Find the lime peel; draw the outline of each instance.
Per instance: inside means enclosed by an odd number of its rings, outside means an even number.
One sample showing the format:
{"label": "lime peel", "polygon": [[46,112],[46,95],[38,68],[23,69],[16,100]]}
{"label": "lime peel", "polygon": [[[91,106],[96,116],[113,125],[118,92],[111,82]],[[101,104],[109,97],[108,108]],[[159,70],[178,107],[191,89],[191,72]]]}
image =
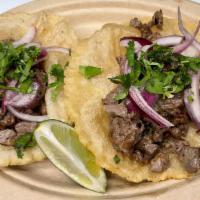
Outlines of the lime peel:
{"label": "lime peel", "polygon": [[[94,155],[90,152],[80,143],[76,134],[73,128],[66,124],[60,121],[56,120],[48,120],[41,123],[35,131],[35,137],[38,144],[43,152],[44,152],[51,162],[65,174],[81,185],[91,190],[98,192],[105,192],[106,184],[106,178],[104,170],[95,164],[93,163],[95,162]],[[79,155],[76,153],[79,153],[76,149],[84,150],[84,154]],[[87,156],[87,159],[81,158],[81,155]],[[75,143],[76,148],[73,146]],[[59,132],[54,132],[57,130]],[[64,140],[59,140],[60,138]]]}

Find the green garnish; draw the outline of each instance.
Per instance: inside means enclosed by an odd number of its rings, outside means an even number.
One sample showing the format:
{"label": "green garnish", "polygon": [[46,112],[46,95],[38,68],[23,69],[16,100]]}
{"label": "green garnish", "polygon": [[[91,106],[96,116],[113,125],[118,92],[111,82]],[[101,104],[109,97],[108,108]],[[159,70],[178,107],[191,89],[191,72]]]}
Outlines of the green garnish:
{"label": "green garnish", "polygon": [[115,95],[114,98],[115,101],[119,101],[125,99],[126,98],[128,94],[128,90],[124,89],[122,90]]}
{"label": "green garnish", "polygon": [[[34,74],[32,68],[32,66],[40,53],[40,48],[39,48],[32,46],[27,48],[23,45],[21,45],[16,48],[13,46],[11,42],[0,42],[0,82],[3,83],[7,80],[15,80],[18,82],[19,86],[19,92],[28,93],[31,89],[32,77],[33,79]],[[29,82],[28,87],[27,85],[27,81]],[[26,87],[24,85],[25,83]]]}
{"label": "green garnish", "polygon": [[188,100],[191,104],[194,100],[194,92],[190,90],[189,89],[189,93],[190,93],[187,98],[188,98]]}
{"label": "green garnish", "polygon": [[135,54],[133,53],[135,48],[134,47],[134,42],[130,41],[128,44],[127,50],[126,53],[126,57],[128,61],[128,65],[129,67],[133,67],[135,60]]}
{"label": "green garnish", "polygon": [[83,76],[84,74],[85,78],[90,79],[93,77],[98,75],[102,73],[102,69],[98,67],[90,66],[79,66],[79,71]]}
{"label": "green garnish", "polygon": [[14,147],[15,147],[18,158],[23,158],[23,154],[24,156],[23,152],[26,148],[30,147],[34,147],[36,144],[35,138],[33,133],[27,133],[23,135],[16,139],[15,144],[14,142]]}
{"label": "green garnish", "polygon": [[49,74],[55,78],[55,81],[49,84],[48,85],[49,88],[53,88],[52,95],[51,97],[53,101],[55,101],[62,88],[64,84],[64,70],[60,64],[53,64],[50,69]]}
{"label": "green garnish", "polygon": [[128,74],[123,75],[119,75],[115,77],[109,78],[112,82],[116,84],[121,84],[126,90],[132,85],[143,88],[150,93],[159,94],[165,97],[169,98],[173,97],[173,95],[182,91],[191,83],[191,71],[195,72],[200,69],[200,58],[196,58],[184,56],[179,54],[173,54],[172,48],[156,45],[153,46],[151,50],[146,52],[142,52],[140,57],[138,59],[137,54],[133,53],[134,47],[134,43],[129,42],[127,49],[126,56],[128,62],[131,67],[132,71]]}
{"label": "green garnish", "polygon": [[113,157],[113,160],[117,165],[120,161],[120,157],[119,159],[118,155],[116,155]]}

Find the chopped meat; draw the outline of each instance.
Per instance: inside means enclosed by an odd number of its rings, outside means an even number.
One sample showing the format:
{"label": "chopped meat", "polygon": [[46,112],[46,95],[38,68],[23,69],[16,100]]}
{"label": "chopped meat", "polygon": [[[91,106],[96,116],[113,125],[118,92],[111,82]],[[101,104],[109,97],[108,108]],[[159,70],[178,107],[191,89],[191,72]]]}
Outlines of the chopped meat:
{"label": "chopped meat", "polygon": [[191,147],[189,145],[186,141],[182,140],[171,139],[168,143],[168,148],[171,147],[173,151],[173,152],[177,154],[178,158],[182,163],[187,171],[190,173],[198,172],[197,171],[199,168],[200,170],[200,152],[199,148]]}
{"label": "chopped meat", "polygon": [[151,21],[149,22],[150,24],[150,26],[155,26],[160,29],[162,29],[163,25],[163,14],[161,9],[157,11],[156,11],[153,16]]}
{"label": "chopped meat", "polygon": [[138,116],[134,113],[129,114],[126,107],[122,101],[120,104],[114,100],[114,96],[119,92],[121,88],[117,86],[117,88],[110,92],[103,101],[104,106],[106,111],[110,114],[110,125],[111,139],[113,144],[115,148],[127,154],[131,153],[134,146],[141,138],[141,135],[144,129],[144,127],[142,121],[138,119]]}
{"label": "chopped meat", "polygon": [[1,107],[0,110],[0,120],[4,118],[3,117],[5,116],[5,113]]}
{"label": "chopped meat", "polygon": [[21,135],[22,134],[29,133],[33,132],[37,125],[37,123],[33,122],[27,122],[21,121],[23,122],[20,122],[15,125],[15,129],[17,133]]}
{"label": "chopped meat", "polygon": [[159,146],[157,144],[153,143],[153,140],[148,136],[144,136],[142,140],[137,144],[136,149],[138,149],[147,154],[151,156],[153,156],[157,153]]}
{"label": "chopped meat", "polygon": [[152,135],[152,138],[155,143],[161,143],[164,139],[164,134],[165,130],[161,128],[160,128],[156,130],[155,131]]}
{"label": "chopped meat", "polygon": [[125,153],[127,153],[129,154],[134,147],[135,144],[141,139],[141,135],[143,131],[144,128],[140,120],[139,120],[135,117],[129,118],[125,118],[116,116],[112,116],[110,117],[111,121],[110,127],[111,131],[111,138],[112,142],[116,148]]}
{"label": "chopped meat", "polygon": [[150,161],[152,157],[150,155],[143,153],[139,150],[135,150],[133,153],[133,158],[137,159],[135,160],[141,163],[146,164]]}
{"label": "chopped meat", "polygon": [[161,35],[157,32],[153,32],[152,29],[152,27],[155,26],[160,29],[162,29],[163,23],[163,15],[162,10],[160,10],[155,12],[151,20],[147,23],[143,23],[137,18],[131,19],[130,24],[130,26],[134,26],[133,27],[138,29],[141,33],[141,37],[151,40],[153,40],[159,37]]}
{"label": "chopped meat", "polygon": [[180,139],[181,139],[185,136],[188,129],[188,125],[182,124],[177,127],[173,127],[169,129],[171,130],[169,130],[171,135],[175,138]]}
{"label": "chopped meat", "polygon": [[183,163],[186,170],[191,173],[197,172],[198,169],[200,169],[200,155],[199,148],[196,148],[188,146],[184,146],[184,148],[182,148],[182,149],[179,153],[179,158]]}
{"label": "chopped meat", "polygon": [[0,144],[6,145],[9,146],[13,145],[15,141],[17,135],[15,131],[11,129],[5,129],[1,131],[0,132]]}
{"label": "chopped meat", "polygon": [[150,164],[150,168],[152,172],[162,172],[166,170],[169,166],[169,158],[167,154],[163,153],[159,153],[151,160]]}
{"label": "chopped meat", "polygon": [[118,104],[114,104],[106,105],[104,106],[106,111],[112,115],[124,117],[128,116],[127,115],[127,110],[124,104],[122,103]]}
{"label": "chopped meat", "polygon": [[4,116],[2,120],[0,120],[0,126],[5,127],[9,127],[15,124],[15,119],[14,115],[13,115],[9,112],[7,112],[5,116]]}

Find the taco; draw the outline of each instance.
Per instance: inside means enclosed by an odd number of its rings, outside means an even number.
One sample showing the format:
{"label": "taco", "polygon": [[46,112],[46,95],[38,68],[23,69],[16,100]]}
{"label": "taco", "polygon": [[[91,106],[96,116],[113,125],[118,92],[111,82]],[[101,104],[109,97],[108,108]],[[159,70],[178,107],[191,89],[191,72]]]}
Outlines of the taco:
{"label": "taco", "polygon": [[[155,182],[168,179],[179,179],[186,178],[198,172],[200,165],[200,136],[198,132],[199,120],[199,71],[200,66],[199,51],[199,44],[194,38],[200,38],[198,32],[199,24],[193,36],[186,30],[195,30],[195,23],[187,23],[186,29],[183,24],[179,10],[179,27],[176,19],[163,18],[162,11],[157,11],[149,22],[145,17],[142,22],[137,18],[132,19],[129,26],[110,24],[104,25],[103,28],[87,39],[80,41],[78,47],[74,51],[68,67],[65,72],[65,83],[64,88],[66,116],[65,122],[74,123],[81,142],[95,155],[97,163],[102,167],[132,182],[151,181]],[[180,35],[180,30],[184,35]]]}
{"label": "taco", "polygon": [[60,112],[63,112],[63,105],[61,100],[63,95],[62,86],[63,81],[62,77],[63,71],[69,57],[69,50],[63,47],[71,48],[77,44],[77,38],[74,32],[66,20],[62,17],[51,15],[47,13],[31,14],[22,14],[5,14],[0,16],[0,28],[1,30],[0,37],[1,71],[0,85],[1,93],[0,128],[0,166],[19,165],[23,165],[34,162],[43,160],[45,157],[37,145],[34,138],[33,131],[39,122],[49,118],[60,119]]}

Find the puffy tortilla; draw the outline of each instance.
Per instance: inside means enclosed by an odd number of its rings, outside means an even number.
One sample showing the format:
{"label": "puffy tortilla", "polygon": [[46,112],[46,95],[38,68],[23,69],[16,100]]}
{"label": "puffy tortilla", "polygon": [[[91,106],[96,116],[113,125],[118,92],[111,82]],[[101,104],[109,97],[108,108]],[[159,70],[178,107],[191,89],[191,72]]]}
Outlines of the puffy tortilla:
{"label": "puffy tortilla", "polygon": [[[44,46],[54,46],[67,47],[72,48],[77,42],[77,38],[73,30],[68,23],[65,18],[48,14],[49,13],[41,13],[37,14],[5,14],[0,16],[0,40],[4,40],[9,39],[16,40],[20,38],[27,30],[31,25],[35,26],[37,30],[37,34],[34,41],[40,42]],[[38,161],[45,159],[44,155],[41,151],[38,146],[33,148],[29,148],[24,151],[24,155],[22,159],[17,157],[15,149],[11,147],[0,145],[0,167],[3,167],[11,165],[23,165]],[[62,102],[63,97],[63,93],[61,92],[57,99],[57,101],[53,102],[51,100],[51,91],[47,91],[46,98],[47,109],[48,115],[52,118],[60,119],[59,112],[63,112],[64,110]],[[55,53],[51,52],[49,55],[47,60],[45,64],[46,70],[54,63],[60,63],[62,64],[67,62],[68,56],[64,55],[61,53]]]}
{"label": "puffy tortilla", "polygon": [[[97,163],[102,167],[132,182],[141,182],[146,180],[155,182],[168,179],[181,179],[191,176],[183,167],[174,154],[170,155],[171,166],[167,170],[161,173],[155,173],[151,172],[148,165],[142,165],[116,151],[113,147],[109,137],[109,117],[102,105],[102,100],[116,85],[110,82],[108,78],[119,74],[119,67],[116,61],[116,57],[120,55],[124,55],[124,49],[119,46],[119,38],[123,36],[139,35],[138,31],[132,28],[113,24],[109,24],[104,26],[101,30],[96,32],[91,38],[82,40],[74,51],[71,59],[70,64],[65,73],[65,84],[64,88],[65,98],[65,108],[67,113],[65,121],[70,123],[74,122],[76,131],[78,134],[81,142],[95,155]],[[103,73],[89,80],[88,80],[79,73],[79,65],[89,65],[102,67]],[[162,35],[180,34],[175,20],[165,19],[164,22],[164,28],[162,32]],[[187,136],[187,139],[192,146],[200,147],[200,136],[195,133],[195,128],[191,127]],[[117,164],[112,160],[115,155],[120,156],[120,162]],[[188,23],[189,27],[189,30],[193,31],[195,27],[194,23]]]}

